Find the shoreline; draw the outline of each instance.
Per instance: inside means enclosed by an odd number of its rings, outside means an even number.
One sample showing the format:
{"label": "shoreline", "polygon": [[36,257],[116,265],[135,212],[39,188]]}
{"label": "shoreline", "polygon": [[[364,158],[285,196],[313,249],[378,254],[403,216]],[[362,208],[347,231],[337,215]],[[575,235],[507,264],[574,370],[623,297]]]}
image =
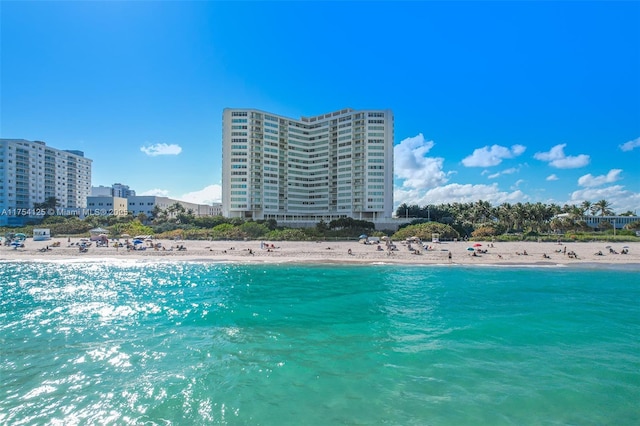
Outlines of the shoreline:
{"label": "shoreline", "polygon": [[[79,252],[80,238],[53,239],[46,241],[26,240],[24,248],[0,247],[0,262],[22,261],[89,262],[132,260],[155,262],[203,262],[253,264],[283,264],[396,265],[534,267],[543,268],[565,266],[575,266],[598,269],[614,267],[640,271],[640,243],[577,242],[573,243],[531,242],[502,242],[492,243],[458,242],[426,243],[431,247],[427,251],[421,246],[404,242],[394,242],[397,249],[393,251],[384,250],[385,245],[367,245],[352,241],[320,241],[312,242],[290,241],[264,242],[257,240],[244,241],[158,240],[144,243],[145,249],[128,251],[124,248],[116,248],[112,246],[115,241],[109,240],[110,247],[97,247],[93,241],[87,252]],[[185,246],[186,250],[176,250],[180,246]],[[57,241],[60,247],[51,247]],[[160,248],[151,245],[160,243]],[[577,257],[569,256],[573,251]],[[623,249],[629,253],[622,254]]]}

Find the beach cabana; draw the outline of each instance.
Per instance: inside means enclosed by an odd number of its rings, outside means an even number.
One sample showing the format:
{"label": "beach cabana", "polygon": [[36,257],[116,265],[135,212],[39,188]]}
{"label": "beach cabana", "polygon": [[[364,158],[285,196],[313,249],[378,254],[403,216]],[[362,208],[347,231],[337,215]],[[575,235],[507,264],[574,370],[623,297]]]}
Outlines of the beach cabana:
{"label": "beach cabana", "polygon": [[96,241],[101,240],[105,237],[109,230],[99,227],[90,230],[90,240],[92,241]]}
{"label": "beach cabana", "polygon": [[51,239],[50,230],[49,228],[34,228],[33,231],[33,240],[36,241],[44,241],[49,240]]}

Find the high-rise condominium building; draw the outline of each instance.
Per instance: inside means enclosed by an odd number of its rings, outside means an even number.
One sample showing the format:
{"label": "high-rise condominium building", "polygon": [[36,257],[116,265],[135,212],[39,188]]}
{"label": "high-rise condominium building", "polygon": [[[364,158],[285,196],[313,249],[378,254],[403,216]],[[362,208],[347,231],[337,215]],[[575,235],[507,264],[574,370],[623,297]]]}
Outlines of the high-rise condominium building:
{"label": "high-rise condominium building", "polygon": [[5,213],[0,215],[0,225],[9,223],[13,219],[23,219],[30,216],[37,216],[37,212],[33,212],[34,204],[43,202],[50,197],[55,197],[59,208],[81,208],[86,207],[86,198],[90,194],[91,184],[91,170],[92,160],[84,157],[84,153],[80,151],[55,149],[47,146],[44,142],[19,139],[0,139],[0,212]]}
{"label": "high-rise condominium building", "polygon": [[391,218],[393,206],[393,148],[394,128],[393,115],[390,110],[360,110],[346,109],[316,116],[294,119],[254,109],[228,109],[223,111],[223,145],[222,202],[224,216],[283,221],[328,221],[343,217],[374,221],[385,218]]}

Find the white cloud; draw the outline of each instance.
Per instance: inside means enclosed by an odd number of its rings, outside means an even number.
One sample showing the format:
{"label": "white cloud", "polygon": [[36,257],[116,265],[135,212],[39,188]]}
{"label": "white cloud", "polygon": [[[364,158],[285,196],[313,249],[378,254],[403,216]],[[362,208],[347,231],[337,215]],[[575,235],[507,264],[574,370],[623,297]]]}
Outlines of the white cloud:
{"label": "white cloud", "polygon": [[158,196],[167,197],[169,196],[169,192],[168,190],[158,189],[152,189],[141,193],[136,195],[149,196]]}
{"label": "white cloud", "polygon": [[623,151],[630,151],[634,149],[635,148],[640,147],[640,137],[633,140],[627,142],[619,146],[619,148]]}
{"label": "white cloud", "polygon": [[507,192],[501,191],[496,183],[489,185],[457,184],[451,184],[434,188],[425,192],[420,190],[400,188],[396,188],[394,192],[394,199],[398,205],[404,203],[411,205],[417,204],[421,206],[429,204],[437,204],[459,202],[459,203],[474,202],[481,200],[488,201],[494,205],[498,205],[507,202],[511,203],[525,200],[528,198],[522,191],[518,190],[511,192]]}
{"label": "white cloud", "polygon": [[585,187],[590,187],[599,186],[607,183],[611,183],[615,182],[620,179],[620,173],[623,171],[620,169],[612,169],[606,175],[594,176],[590,174],[585,175],[581,176],[578,180],[578,185]]}
{"label": "white cloud", "polygon": [[560,144],[551,148],[550,152],[539,152],[534,154],[534,158],[543,161],[549,162],[549,165],[556,168],[564,169],[584,167],[590,162],[590,156],[583,154],[576,156],[566,156],[564,152],[565,144]]}
{"label": "white cloud", "polygon": [[558,176],[554,174],[550,174],[552,175],[547,176],[546,180],[549,181],[555,181],[559,180]]}
{"label": "white cloud", "polygon": [[515,168],[508,168],[510,169],[506,169],[500,172],[495,173],[488,176],[488,179],[493,179],[498,177],[502,175],[511,174],[518,172],[519,169]]}
{"label": "white cloud", "polygon": [[221,202],[221,185],[213,184],[206,187],[200,190],[187,193],[177,198],[183,201],[199,204],[208,204],[217,203]]}
{"label": "white cloud", "polygon": [[612,186],[599,188],[587,188],[575,191],[571,194],[571,198],[566,204],[579,204],[584,201],[596,202],[603,199],[611,203],[611,208],[617,213],[623,213],[627,211],[638,211],[638,206],[640,206],[640,193],[636,193],[626,190],[621,184]]}
{"label": "white cloud", "polygon": [[503,159],[509,159],[521,155],[526,149],[526,147],[519,145],[514,145],[510,148],[504,147],[498,145],[494,145],[490,147],[486,146],[482,148],[475,149],[472,154],[462,160],[463,165],[467,167],[488,167],[497,165],[501,163]]}
{"label": "white cloud", "polygon": [[158,143],[158,144],[143,146],[139,149],[144,153],[149,156],[170,155],[177,155],[181,153],[182,149],[179,145],[175,144]]}
{"label": "white cloud", "polygon": [[434,187],[447,182],[446,174],[442,171],[444,158],[428,157],[426,155],[431,149],[435,145],[433,141],[426,141],[422,133],[416,136],[402,140],[399,144],[394,147],[394,172],[395,176],[403,180],[402,186],[406,188],[422,189]]}

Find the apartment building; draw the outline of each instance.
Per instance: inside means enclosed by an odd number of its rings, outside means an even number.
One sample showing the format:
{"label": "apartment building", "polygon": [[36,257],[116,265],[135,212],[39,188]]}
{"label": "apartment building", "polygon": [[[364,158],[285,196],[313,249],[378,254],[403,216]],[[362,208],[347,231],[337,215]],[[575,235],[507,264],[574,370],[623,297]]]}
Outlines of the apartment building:
{"label": "apartment building", "polygon": [[290,118],[254,109],[227,108],[223,112],[222,210],[224,216],[258,219],[274,219],[280,222],[307,222],[328,221],[343,217],[373,221],[391,218],[393,210],[393,159],[394,119],[391,110],[361,110],[345,109],[312,117]]}
{"label": "apartment building", "polygon": [[34,204],[43,202],[50,197],[56,197],[59,208],[84,208],[91,188],[91,174],[92,160],[85,157],[83,151],[71,150],[61,150],[49,147],[44,142],[19,139],[0,139],[0,225],[21,225],[27,220],[38,216],[41,212],[34,211]]}

